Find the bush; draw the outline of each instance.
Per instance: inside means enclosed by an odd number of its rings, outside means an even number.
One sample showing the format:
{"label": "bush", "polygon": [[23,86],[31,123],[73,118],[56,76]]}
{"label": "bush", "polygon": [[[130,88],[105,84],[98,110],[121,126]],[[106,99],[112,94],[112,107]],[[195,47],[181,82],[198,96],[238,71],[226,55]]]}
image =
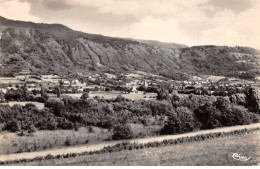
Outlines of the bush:
{"label": "bush", "polygon": [[7,122],[4,128],[4,130],[6,130],[12,132],[16,132],[21,130],[21,126],[20,123],[14,120],[11,120],[13,121],[9,121],[8,124]]}
{"label": "bush", "polygon": [[71,146],[72,144],[72,142],[70,138],[68,137],[67,137],[64,143],[66,146]]}
{"label": "bush", "polygon": [[44,97],[37,97],[36,96],[35,101],[42,103],[46,103],[47,101],[48,100]]}
{"label": "bush", "polygon": [[113,129],[113,132],[112,139],[115,140],[125,139],[129,139],[133,138],[134,135],[132,131],[130,126],[128,125],[117,125],[119,126],[115,126]]}
{"label": "bush", "polygon": [[128,100],[120,94],[119,93],[115,99],[116,102],[122,102]]}

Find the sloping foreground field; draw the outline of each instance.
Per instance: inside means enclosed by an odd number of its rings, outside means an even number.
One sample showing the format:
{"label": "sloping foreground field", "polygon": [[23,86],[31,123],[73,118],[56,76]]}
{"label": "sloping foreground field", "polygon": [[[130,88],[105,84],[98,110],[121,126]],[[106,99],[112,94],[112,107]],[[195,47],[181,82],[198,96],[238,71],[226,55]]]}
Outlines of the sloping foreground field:
{"label": "sloping foreground field", "polygon": [[[240,165],[238,166],[247,165],[260,165],[260,130],[256,131],[256,132],[244,135],[237,135],[226,137],[213,139],[197,142],[186,143],[172,146],[165,146],[163,147],[138,150],[127,150],[119,152],[100,154],[89,155],[73,157],[62,159],[54,159],[24,163],[16,164],[17,165],[212,165],[216,166],[223,165]],[[234,153],[240,154],[240,157],[244,159],[249,159],[246,161],[238,160],[238,156],[235,160],[233,157]]]}
{"label": "sloping foreground field", "polygon": [[[78,147],[67,148],[52,150],[42,151],[38,152],[24,153],[17,154],[3,155],[0,156],[0,161],[4,162],[5,161],[11,161],[23,159],[33,159],[37,157],[44,157],[48,155],[52,157],[54,156],[67,154],[72,153],[81,153],[93,151],[98,151],[104,148],[104,147],[113,146],[117,144],[124,142],[122,141],[115,141],[113,142],[109,142],[101,144],[84,146]],[[260,124],[258,123],[256,124],[230,127],[214,129],[212,130],[207,130],[189,133],[177,135],[165,136],[150,138],[138,139],[130,140],[131,143],[145,144],[157,141],[158,143],[167,140],[174,140],[178,139],[187,138],[210,134],[215,133],[217,137],[219,133],[226,133],[243,129],[252,129],[259,128]],[[187,150],[182,150],[188,152],[189,148],[185,149]],[[217,143],[219,141],[213,141],[213,143]],[[209,149],[210,149],[214,147],[209,147]],[[43,159],[47,159],[45,158],[40,158]],[[249,146],[252,144],[248,144]],[[84,157],[83,155],[80,156]],[[247,134],[246,131],[245,134]],[[208,138],[207,136],[206,139]],[[235,140],[238,141],[240,140]],[[260,145],[259,143],[258,146]]]}

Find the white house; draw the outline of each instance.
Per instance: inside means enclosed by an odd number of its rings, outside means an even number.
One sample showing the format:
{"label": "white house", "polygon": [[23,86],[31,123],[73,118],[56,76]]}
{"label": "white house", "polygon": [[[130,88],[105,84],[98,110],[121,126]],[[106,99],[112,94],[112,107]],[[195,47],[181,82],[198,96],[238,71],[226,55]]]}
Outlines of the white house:
{"label": "white house", "polygon": [[64,83],[62,84],[69,85],[70,85],[70,81],[66,80],[62,82]]}

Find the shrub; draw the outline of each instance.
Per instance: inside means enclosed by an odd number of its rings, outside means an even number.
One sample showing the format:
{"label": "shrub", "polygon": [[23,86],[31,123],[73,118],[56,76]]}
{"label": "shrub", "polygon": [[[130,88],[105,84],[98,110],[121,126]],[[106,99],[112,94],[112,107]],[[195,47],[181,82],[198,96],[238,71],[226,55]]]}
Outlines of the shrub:
{"label": "shrub", "polygon": [[115,99],[116,102],[122,102],[128,100],[120,94],[119,93]]}
{"label": "shrub", "polygon": [[67,137],[64,143],[66,146],[71,146],[72,144],[72,142],[70,138],[68,137]]}
{"label": "shrub", "polygon": [[130,126],[128,125],[118,125],[113,128],[113,132],[112,139],[115,140],[125,139],[129,139],[133,138],[134,135],[132,131]]}
{"label": "shrub", "polygon": [[45,160],[54,159],[56,158],[52,155],[50,154],[49,153],[46,157],[45,155]]}

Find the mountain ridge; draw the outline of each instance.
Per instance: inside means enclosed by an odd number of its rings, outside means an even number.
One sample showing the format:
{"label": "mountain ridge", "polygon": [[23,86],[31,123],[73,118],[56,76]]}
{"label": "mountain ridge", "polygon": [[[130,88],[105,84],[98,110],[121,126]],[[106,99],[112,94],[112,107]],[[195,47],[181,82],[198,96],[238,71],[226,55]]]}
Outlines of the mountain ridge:
{"label": "mountain ridge", "polygon": [[40,23],[36,23],[28,21],[29,22],[24,21],[14,20],[8,19],[1,16],[0,17],[0,25],[8,27],[26,28],[33,29],[50,29],[50,28],[58,30],[56,29],[62,29],[70,31],[72,31],[73,30],[61,24],[52,24]]}
{"label": "mountain ridge", "polygon": [[[111,37],[100,35],[85,33],[79,31],[75,31],[63,25],[57,24],[39,24],[31,22],[16,21],[3,19],[0,18],[0,29],[2,33],[2,37],[0,41],[0,61],[3,65],[0,70],[1,75],[5,75],[13,71],[19,71],[22,69],[29,69],[33,72],[42,74],[53,73],[66,75],[79,72],[114,72],[114,73],[140,70],[153,73],[168,74],[172,76],[177,73],[184,73],[198,74],[202,73],[207,74],[225,75],[231,71],[248,71],[256,69],[258,67],[255,63],[259,54],[257,50],[247,47],[238,47],[216,46],[212,45],[188,47],[189,46],[173,43],[167,43],[155,41],[130,39]],[[240,60],[252,60],[252,63],[240,63]]]}

